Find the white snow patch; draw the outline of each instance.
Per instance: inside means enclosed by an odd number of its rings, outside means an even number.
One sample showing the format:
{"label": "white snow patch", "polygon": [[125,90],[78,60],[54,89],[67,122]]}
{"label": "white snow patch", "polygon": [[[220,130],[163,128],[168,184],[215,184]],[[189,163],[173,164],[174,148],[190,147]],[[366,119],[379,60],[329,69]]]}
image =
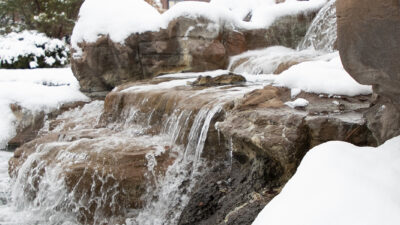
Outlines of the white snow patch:
{"label": "white snow patch", "polygon": [[280,194],[267,205],[257,217],[253,225],[291,225],[296,224],[323,225],[395,225],[400,224],[400,179],[400,136],[388,141],[379,147],[358,147],[348,143],[336,141],[325,143],[314,148],[308,152],[292,179],[288,182]]}
{"label": "white snow patch", "polygon": [[72,38],[71,36],[72,48],[79,49],[76,44],[84,41],[89,42],[94,42],[98,39],[99,35],[109,35],[112,40],[122,43],[126,37],[133,33],[158,30],[160,27],[160,13],[153,7],[143,0],[115,0],[111,1],[107,0],[86,0],[81,6],[79,14],[79,18],[74,28]]}
{"label": "white snow patch", "polygon": [[[204,17],[214,22],[219,25],[229,25],[235,28],[251,29],[262,28],[266,28],[272,24],[276,18],[287,15],[303,13],[321,8],[328,0],[312,0],[306,1],[286,0],[285,3],[277,4],[272,0],[259,1],[261,0],[239,1],[214,0],[209,3],[201,2],[181,2],[175,5],[162,15],[154,8],[142,0],[115,0],[111,2],[108,0],[86,0],[81,7],[78,20],[73,31],[72,40],[72,47],[78,51],[73,57],[80,57],[81,53],[77,43],[86,42],[94,42],[98,39],[99,35],[109,35],[113,41],[123,43],[128,36],[133,33],[140,33],[148,31],[155,31],[168,26],[169,22],[181,16],[195,18],[200,17]],[[253,14],[251,22],[244,22],[243,19],[250,11]]]}
{"label": "white snow patch", "polygon": [[42,111],[47,113],[57,108],[63,104],[68,102],[79,101],[85,101],[89,99],[79,91],[79,84],[75,77],[74,77],[70,68],[64,68],[62,69],[46,69],[24,70],[0,70],[0,142],[0,149],[3,149],[7,143],[15,134],[15,117],[10,108],[10,104],[16,103],[34,113]]}
{"label": "white snow patch", "polygon": [[301,107],[305,107],[308,106],[309,102],[310,101],[306,101],[308,100],[301,98],[299,98],[294,101],[290,101],[285,103],[285,105],[289,106],[291,108]]}
{"label": "white snow patch", "polygon": [[362,85],[355,81],[344,69],[339,56],[337,56],[332,59],[327,61],[323,60],[320,60],[305,62],[293,66],[275,78],[274,83],[275,86],[282,86],[290,88],[298,88],[306,92],[317,93],[321,93],[333,95],[345,95],[349,96],[364,95],[372,94],[372,87],[368,85]]}
{"label": "white snow patch", "polygon": [[291,97],[292,99],[299,95],[301,93],[301,89],[297,88],[292,88],[291,91]]}
{"label": "white snow patch", "polygon": [[304,13],[321,8],[325,4],[327,3],[327,0],[311,0],[307,1],[287,0],[284,3],[276,4],[275,0],[245,0],[247,1],[239,0],[212,0],[210,4],[223,8],[227,9],[239,19],[241,20],[245,18],[248,14],[252,15],[250,22],[245,24],[245,28],[249,29],[266,28],[272,24],[277,18],[287,15],[292,15],[302,13]]}

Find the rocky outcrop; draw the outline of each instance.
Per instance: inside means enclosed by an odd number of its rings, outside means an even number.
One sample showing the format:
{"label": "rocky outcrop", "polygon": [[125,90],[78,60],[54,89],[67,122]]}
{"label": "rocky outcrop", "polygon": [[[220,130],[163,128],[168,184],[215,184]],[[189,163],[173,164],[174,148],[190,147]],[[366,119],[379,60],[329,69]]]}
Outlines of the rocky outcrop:
{"label": "rocky outcrop", "polygon": [[299,15],[287,16],[280,18],[267,29],[251,30],[241,30],[234,27],[230,24],[216,23],[201,17],[193,18],[179,17],[170,22],[167,28],[156,32],[148,32],[140,34],[133,34],[126,39],[124,44],[114,42],[107,36],[102,36],[94,43],[78,43],[83,52],[81,56],[72,58],[72,70],[79,81],[82,91],[96,95],[104,95],[115,87],[127,82],[151,78],[161,74],[190,71],[196,72],[220,69],[226,68],[230,56],[236,55],[248,50],[276,45],[282,45],[295,48],[305,34],[309,25],[316,13],[308,13]]}
{"label": "rocky outcrop", "polygon": [[376,139],[381,143],[395,136],[400,135],[400,98],[398,97],[400,93],[400,66],[397,59],[400,57],[400,2],[392,0],[373,1],[371,0],[337,0],[338,29],[338,46],[344,67],[359,83],[373,85],[373,89],[377,96],[374,105],[367,114],[368,125],[373,132]]}
{"label": "rocky outcrop", "polygon": [[292,48],[296,48],[299,43],[304,37],[317,12],[309,12],[311,13],[297,15],[285,16],[278,19],[267,29],[243,30],[242,32],[245,38],[246,42],[246,46],[247,50],[251,50],[269,47],[278,45],[287,47]]}
{"label": "rocky outcrop", "polygon": [[362,113],[369,107],[368,96],[359,96],[352,98],[344,97],[336,100],[339,104],[331,103],[335,100],[327,96],[319,96],[312,94],[301,93],[299,97],[307,99],[310,103],[305,109],[299,110],[293,109],[283,104],[290,99],[290,90],[268,86],[263,89],[254,91],[248,94],[229,111],[224,121],[215,125],[227,141],[225,145],[229,148],[231,159],[229,165],[213,162],[216,167],[203,177],[199,184],[188,205],[184,210],[179,224],[208,224],[229,225],[251,224],[259,212],[273,197],[279,193],[282,187],[294,173],[302,158],[309,149],[326,141],[335,140],[347,141],[359,145],[372,145],[376,144],[362,117]]}
{"label": "rocky outcrop", "polygon": [[[305,153],[313,146],[329,140],[344,140],[360,145],[374,144],[360,114],[369,106],[368,98],[361,96],[350,98],[332,98],[303,93],[298,96],[310,101],[310,105],[298,111],[283,104],[290,99],[290,91],[283,88],[267,87],[247,93],[243,99],[235,100],[244,94],[236,86],[214,87],[201,87],[186,85],[187,80],[173,80],[178,86],[165,85],[172,78],[164,78],[121,85],[108,94],[104,102],[97,101],[75,108],[49,121],[48,131],[43,130],[36,139],[18,148],[10,162],[10,174],[18,184],[20,196],[26,202],[39,202],[44,205],[51,203],[53,212],[47,212],[51,215],[61,209],[68,212],[81,224],[121,224],[128,218],[140,218],[128,213],[150,210],[151,217],[160,216],[166,223],[177,224],[250,224],[261,209],[277,194],[288,179],[292,176]],[[156,205],[167,195],[167,203]],[[172,214],[178,216],[177,220],[169,220]],[[53,200],[50,196],[61,196]],[[152,215],[155,210],[160,215]],[[332,104],[334,100],[340,104]],[[47,183],[53,180],[61,181]]]}

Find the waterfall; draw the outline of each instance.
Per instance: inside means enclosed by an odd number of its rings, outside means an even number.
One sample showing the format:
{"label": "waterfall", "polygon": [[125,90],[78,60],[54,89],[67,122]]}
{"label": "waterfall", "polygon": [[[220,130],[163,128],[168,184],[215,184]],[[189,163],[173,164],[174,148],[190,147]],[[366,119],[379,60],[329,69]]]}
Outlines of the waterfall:
{"label": "waterfall", "polygon": [[[127,219],[127,225],[152,225],[177,224],[181,213],[190,199],[190,195],[193,188],[196,184],[196,180],[207,170],[202,167],[203,160],[201,158],[202,151],[204,147],[211,121],[217,113],[222,110],[222,106],[217,104],[210,109],[206,106],[202,107],[195,118],[188,137],[188,143],[184,151],[177,152],[178,156],[174,164],[169,167],[164,177],[159,177],[155,189],[149,189],[145,198],[147,202],[145,207],[134,215],[133,219]],[[181,116],[178,116],[177,122],[180,121]],[[177,127],[176,124],[170,127]]]}
{"label": "waterfall", "polygon": [[337,29],[336,6],[336,0],[330,0],[319,12],[307,31],[306,35],[298,47],[298,50],[302,50],[311,48],[316,50],[328,52],[333,52],[335,49],[335,45],[337,37]]}
{"label": "waterfall", "polygon": [[[169,95],[170,90],[161,95],[158,90],[144,94],[139,91],[133,91],[131,96],[132,104],[126,104],[114,119],[108,120],[104,115],[104,102],[96,101],[64,113],[57,117],[56,121],[47,121],[40,133],[47,141],[33,147],[32,151],[13,174],[11,197],[4,211],[0,206],[0,224],[72,225],[77,224],[134,224],[147,225],[176,224],[189,199],[197,180],[206,170],[202,155],[212,121],[221,111],[224,104],[244,92],[233,89],[230,95],[228,90],[216,88],[214,92],[223,92],[227,94],[224,98],[214,94],[212,98],[204,99],[203,90],[188,92],[189,98],[175,98],[176,95]],[[144,160],[146,172],[144,176],[146,180],[146,189],[138,207],[130,208],[122,202],[126,190],[120,187],[117,176],[107,165],[108,157],[125,149],[136,149],[135,145],[139,151],[146,149]],[[172,162],[163,173],[158,170],[160,163],[158,158],[164,153]],[[77,166],[83,170],[76,178],[69,178],[68,171]],[[159,104],[161,98],[170,103],[174,110],[163,108],[163,104]],[[198,103],[187,108],[187,100]],[[98,163],[103,156],[104,162]],[[196,98],[203,99],[202,103]],[[73,179],[72,183],[67,179]]]}
{"label": "waterfall", "polygon": [[[65,184],[65,180],[61,179],[63,171],[63,164],[60,162],[85,162],[86,158],[85,154],[76,154],[67,151],[69,144],[63,140],[66,136],[59,136],[60,141],[38,145],[35,150],[20,167],[11,183],[11,187],[8,193],[10,196],[6,205],[0,207],[0,224],[9,225],[72,225],[79,224],[75,213],[85,206],[84,202],[75,201],[73,198],[74,192],[69,192]],[[77,129],[87,129],[97,124],[102,108],[102,102],[96,101],[80,109],[70,111],[61,115],[59,120],[70,119],[71,124],[75,124],[75,127],[68,127],[72,130]],[[55,148],[62,148],[66,151],[61,151],[54,158],[61,163],[50,167],[43,158],[46,154],[51,154]],[[67,124],[61,123],[54,128],[53,132],[57,132],[62,129]],[[49,121],[39,133],[44,133],[49,132]]]}
{"label": "waterfall", "polygon": [[337,36],[336,6],[335,5],[336,0],[330,0],[318,13],[309,28],[305,36],[298,46],[296,50],[280,46],[274,46],[263,49],[249,51],[239,55],[231,57],[228,69],[236,73],[261,74],[280,74],[279,67],[286,67],[310,60],[327,53],[334,52]]}

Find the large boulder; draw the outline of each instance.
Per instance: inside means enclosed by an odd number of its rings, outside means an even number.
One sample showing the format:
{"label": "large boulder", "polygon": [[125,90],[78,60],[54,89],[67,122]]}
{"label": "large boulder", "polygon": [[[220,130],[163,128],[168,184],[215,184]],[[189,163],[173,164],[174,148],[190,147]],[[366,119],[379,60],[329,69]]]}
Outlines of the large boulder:
{"label": "large boulder", "polygon": [[400,98],[398,97],[400,93],[400,64],[397,62],[400,57],[400,2],[396,0],[382,0],[378,1],[370,0],[338,0],[337,5],[338,27],[338,46],[345,69],[360,83],[373,85],[374,92],[377,94],[375,105],[367,114],[369,126],[378,141],[382,142],[400,134]]}
{"label": "large boulder", "polygon": [[161,29],[156,32],[148,32],[130,35],[123,44],[113,42],[109,36],[103,36],[93,43],[77,43],[83,53],[78,57],[73,57],[71,61],[72,69],[80,83],[82,91],[94,95],[104,95],[115,87],[127,82],[151,78],[158,75],[177,72],[196,72],[220,69],[225,69],[229,62],[229,57],[252,49],[263,48],[274,45],[281,45],[294,48],[301,41],[314,17],[316,12],[311,12],[302,14],[287,16],[277,19],[268,29],[246,30],[241,30],[229,23],[221,22],[217,23],[203,17],[190,18],[186,17],[179,17],[171,21],[166,29]]}

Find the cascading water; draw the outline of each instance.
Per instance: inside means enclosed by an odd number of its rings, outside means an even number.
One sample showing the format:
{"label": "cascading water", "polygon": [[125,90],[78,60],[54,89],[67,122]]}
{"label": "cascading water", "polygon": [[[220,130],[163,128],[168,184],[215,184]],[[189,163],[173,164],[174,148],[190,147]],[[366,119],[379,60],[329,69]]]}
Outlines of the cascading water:
{"label": "cascading water", "polygon": [[330,0],[319,12],[310,26],[305,36],[298,46],[296,50],[280,46],[275,46],[264,49],[251,51],[232,57],[228,69],[236,73],[263,74],[269,74],[279,72],[279,66],[283,64],[290,65],[296,64],[301,62],[308,61],[325,54],[330,53],[335,51],[335,47],[337,36],[337,25],[335,0]]}
{"label": "cascading water", "polygon": [[330,0],[319,12],[308,30],[305,37],[299,45],[297,50],[313,49],[319,51],[331,52],[335,51],[335,45],[337,38],[337,29],[336,6],[336,0]]}
{"label": "cascading water", "polygon": [[[67,191],[64,180],[59,178],[63,169],[61,164],[49,169],[42,157],[50,152],[56,147],[67,147],[66,143],[62,141],[63,136],[60,136],[60,142],[56,142],[37,146],[35,152],[28,157],[24,163],[19,169],[16,178],[8,183],[11,187],[7,190],[8,200],[7,204],[0,207],[0,224],[31,225],[55,225],[53,224],[67,225],[78,224],[77,218],[67,209],[76,210],[79,206],[71,207],[77,203],[72,201],[71,194]],[[82,110],[74,110],[61,115],[59,119],[73,119],[77,127],[74,129],[84,129],[93,126],[98,120],[99,113],[103,102],[94,102],[84,107]],[[86,155],[73,154],[66,151],[59,154],[56,158],[58,161],[67,160],[72,162],[85,161]],[[53,130],[55,132],[64,128],[62,123]],[[49,128],[48,123],[41,132]]]}
{"label": "cascading water", "polygon": [[[198,113],[195,118],[189,134],[188,143],[184,151],[177,152],[178,156],[174,164],[169,167],[165,176],[157,178],[157,184],[154,189],[150,189],[145,197],[148,201],[144,209],[139,212],[134,218],[127,220],[127,225],[150,225],[177,224],[180,214],[190,198],[190,194],[192,189],[196,184],[197,177],[204,173],[206,168],[201,168],[202,162],[201,155],[205,142],[211,121],[218,112],[222,109],[220,105],[216,105],[211,108],[203,107]],[[173,131],[174,137],[180,132],[179,128]],[[171,126],[176,128],[178,126]],[[153,201],[154,196],[156,200]]]}

